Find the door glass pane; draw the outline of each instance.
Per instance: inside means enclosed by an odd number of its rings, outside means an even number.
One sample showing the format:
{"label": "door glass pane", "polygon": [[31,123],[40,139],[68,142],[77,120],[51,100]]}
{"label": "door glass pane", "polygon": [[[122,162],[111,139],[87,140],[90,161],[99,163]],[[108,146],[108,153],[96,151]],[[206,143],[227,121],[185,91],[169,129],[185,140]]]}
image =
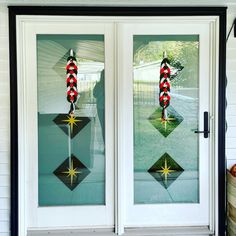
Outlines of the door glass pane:
{"label": "door glass pane", "polygon": [[104,35],[37,35],[37,52],[38,124],[38,200],[39,206],[84,205],[101,205],[105,204],[105,168],[104,135],[105,131],[104,122]]}
{"label": "door glass pane", "polygon": [[198,129],[199,93],[199,35],[135,35],[133,39],[134,50],[133,59],[133,76],[134,128],[134,204],[167,203],[199,203],[199,136],[193,132]]}

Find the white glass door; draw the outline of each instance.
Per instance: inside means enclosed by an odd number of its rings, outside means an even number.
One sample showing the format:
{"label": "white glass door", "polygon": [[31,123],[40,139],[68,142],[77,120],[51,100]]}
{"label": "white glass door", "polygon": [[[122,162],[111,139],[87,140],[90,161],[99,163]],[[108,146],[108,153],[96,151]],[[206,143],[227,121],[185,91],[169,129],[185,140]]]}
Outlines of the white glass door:
{"label": "white glass door", "polygon": [[19,150],[20,202],[20,214],[24,220],[22,231],[101,228],[115,228],[116,233],[122,234],[125,228],[147,227],[200,226],[214,230],[214,188],[212,184],[214,180],[214,119],[216,90],[213,79],[216,61],[212,59],[215,54],[216,42],[212,42],[214,29],[207,18],[190,18],[155,17],[151,18],[107,17],[64,17],[46,17],[25,18],[20,19],[17,35],[18,72]]}
{"label": "white glass door", "polygon": [[[210,170],[209,165],[209,133],[208,135],[210,90],[209,91],[210,75],[209,24],[180,21],[168,19],[161,19],[157,22],[147,23],[119,24],[119,33],[122,40],[119,46],[121,70],[119,77],[124,87],[120,90],[122,111],[119,124],[120,129],[125,130],[123,150],[123,161],[125,185],[125,203],[126,209],[124,222],[125,227],[142,227],[147,226],[151,227],[166,226],[208,226],[210,221],[209,191],[210,187],[209,174]],[[199,132],[205,129],[205,133]]]}
{"label": "white glass door", "polygon": [[25,38],[19,38],[19,55],[23,55],[25,65],[27,65],[24,76],[20,82],[25,93],[25,97],[18,100],[26,104],[23,119],[27,126],[27,131],[25,135],[25,161],[27,216],[27,230],[42,229],[70,229],[98,227],[107,228],[114,228],[114,133],[113,121],[114,117],[113,97],[113,62],[114,58],[113,51],[113,24],[82,22],[70,18],[62,22],[58,21],[44,22],[43,16],[39,21],[29,22],[24,25]]}

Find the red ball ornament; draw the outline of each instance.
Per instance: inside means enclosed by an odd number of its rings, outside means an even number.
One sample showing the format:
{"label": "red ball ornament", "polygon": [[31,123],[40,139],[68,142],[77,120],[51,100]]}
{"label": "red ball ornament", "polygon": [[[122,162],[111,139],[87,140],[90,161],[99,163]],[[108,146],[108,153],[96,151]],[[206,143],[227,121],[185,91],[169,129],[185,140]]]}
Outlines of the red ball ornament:
{"label": "red ball ornament", "polygon": [[231,167],[230,171],[231,175],[234,175],[232,176],[236,177],[236,164],[235,164]]}

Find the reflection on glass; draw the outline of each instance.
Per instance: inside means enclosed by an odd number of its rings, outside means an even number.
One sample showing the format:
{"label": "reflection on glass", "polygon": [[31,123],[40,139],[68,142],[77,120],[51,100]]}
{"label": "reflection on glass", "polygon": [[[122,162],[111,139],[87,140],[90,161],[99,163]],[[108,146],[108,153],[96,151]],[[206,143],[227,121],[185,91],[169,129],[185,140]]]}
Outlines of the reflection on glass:
{"label": "reflection on glass", "polygon": [[104,35],[37,35],[37,64],[38,86],[38,190],[38,196],[39,206],[82,205],[105,205],[105,170],[104,135],[105,131],[104,102]]}
{"label": "reflection on glass", "polygon": [[198,136],[192,132],[198,128],[199,90],[199,37],[196,35],[135,35],[133,39],[134,44],[133,67],[134,131],[134,204],[141,204],[166,203],[199,203],[199,156],[198,149],[199,143]]}

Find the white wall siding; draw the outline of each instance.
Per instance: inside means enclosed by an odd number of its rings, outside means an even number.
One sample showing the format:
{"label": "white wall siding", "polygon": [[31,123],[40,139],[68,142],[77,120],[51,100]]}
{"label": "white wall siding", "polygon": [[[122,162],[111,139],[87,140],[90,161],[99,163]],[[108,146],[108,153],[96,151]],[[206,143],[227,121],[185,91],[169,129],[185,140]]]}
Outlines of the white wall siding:
{"label": "white wall siding", "polygon": [[[230,168],[235,162],[236,164],[236,38],[234,38],[234,32],[232,31],[230,35],[229,39],[227,43],[227,78],[228,80],[226,92],[227,102],[228,106],[227,107],[226,113],[226,117],[228,128],[226,135],[226,149],[227,163],[227,167]],[[227,19],[228,24],[227,25],[227,32],[229,32],[229,30],[236,16],[236,11],[234,10],[230,10]]]}
{"label": "white wall siding", "polygon": [[9,148],[10,144],[9,140],[10,134],[9,136],[10,129],[9,125],[10,121],[10,107],[9,109],[10,104],[9,99],[10,99],[9,92],[9,55],[8,32],[8,10],[6,6],[2,5],[0,7],[0,108],[1,112],[0,119],[0,236],[9,236],[9,231],[10,193],[10,169],[9,165],[10,161],[10,153]]}
{"label": "white wall siding", "polygon": [[[0,118],[0,236],[9,236],[9,223],[10,201],[10,169],[9,165],[10,161],[10,150],[9,133],[10,129],[9,125],[10,121],[10,111],[9,107],[10,105],[9,98],[10,100],[9,89],[9,56],[8,33],[8,10],[5,4],[1,4],[0,7],[0,109],[1,113]],[[228,131],[226,135],[226,140],[227,166],[229,167],[234,163],[236,163],[236,38],[233,38],[233,31],[227,45],[227,75],[228,79],[227,96],[228,103],[226,115],[228,126]],[[228,17],[228,31],[236,15],[236,9],[231,8]],[[146,1],[135,1],[140,5],[144,5]],[[214,0],[211,5],[221,5]],[[11,3],[18,4],[18,1],[8,1]],[[200,1],[202,6],[207,1]],[[55,1],[51,1],[52,4],[57,2]],[[0,0],[0,2],[8,2],[6,1]],[[225,3],[223,0],[219,3]],[[24,2],[31,3],[30,1],[26,1]],[[84,0],[82,5],[85,5]]]}

